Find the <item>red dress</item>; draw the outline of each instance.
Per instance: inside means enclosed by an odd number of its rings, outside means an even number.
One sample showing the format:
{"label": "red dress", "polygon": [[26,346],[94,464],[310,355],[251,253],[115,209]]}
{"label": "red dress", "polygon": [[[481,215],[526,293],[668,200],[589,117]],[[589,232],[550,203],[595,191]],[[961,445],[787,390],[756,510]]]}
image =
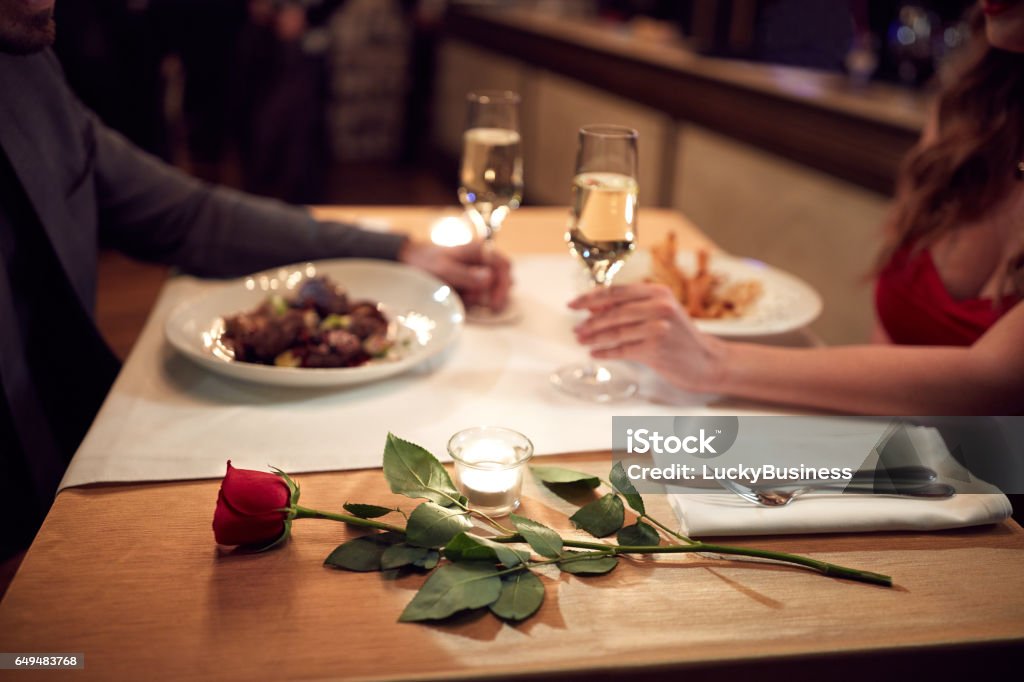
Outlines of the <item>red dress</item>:
{"label": "red dress", "polygon": [[939,345],[970,346],[1020,300],[1020,296],[1008,295],[998,305],[988,298],[955,299],[949,293],[941,279],[928,249],[914,251],[906,247],[897,252],[879,275],[875,290],[875,304],[879,320],[893,343],[913,345]]}

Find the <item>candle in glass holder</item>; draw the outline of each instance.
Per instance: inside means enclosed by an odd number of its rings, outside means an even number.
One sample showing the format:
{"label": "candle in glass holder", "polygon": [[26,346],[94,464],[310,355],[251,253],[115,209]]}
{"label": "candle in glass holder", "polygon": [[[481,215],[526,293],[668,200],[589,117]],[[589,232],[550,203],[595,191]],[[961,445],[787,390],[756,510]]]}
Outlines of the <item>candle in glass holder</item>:
{"label": "candle in glass holder", "polygon": [[452,437],[448,445],[449,453],[455,463],[456,482],[461,492],[467,497],[470,507],[492,516],[503,516],[517,509],[520,501],[524,467],[534,453],[532,443],[524,436],[518,432],[500,427],[477,427],[459,432]]}

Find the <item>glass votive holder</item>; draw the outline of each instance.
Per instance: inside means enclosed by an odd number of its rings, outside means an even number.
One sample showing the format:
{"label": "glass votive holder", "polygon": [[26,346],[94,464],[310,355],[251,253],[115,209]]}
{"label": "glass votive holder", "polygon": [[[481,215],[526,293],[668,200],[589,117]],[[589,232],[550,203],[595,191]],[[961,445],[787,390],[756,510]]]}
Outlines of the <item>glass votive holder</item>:
{"label": "glass votive holder", "polygon": [[533,445],[527,437],[511,429],[492,426],[482,426],[463,430],[452,436],[448,443],[448,452],[454,462],[455,482],[461,493],[466,496],[470,507],[490,516],[499,517],[515,511],[519,506],[525,467],[534,454]]}

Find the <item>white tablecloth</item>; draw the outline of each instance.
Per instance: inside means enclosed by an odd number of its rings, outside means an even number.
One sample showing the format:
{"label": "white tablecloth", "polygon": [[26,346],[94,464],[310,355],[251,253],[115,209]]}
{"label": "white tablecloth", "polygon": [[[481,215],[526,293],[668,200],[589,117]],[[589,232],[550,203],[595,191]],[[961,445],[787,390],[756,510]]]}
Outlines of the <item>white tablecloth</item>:
{"label": "white tablecloth", "polygon": [[[238,467],[265,469],[269,464],[293,473],[379,466],[387,431],[420,444],[443,458],[448,437],[466,427],[488,424],[510,427],[530,436],[538,454],[610,449],[612,415],[737,414],[783,413],[735,403],[709,403],[714,397],[686,394],[670,389],[644,370],[640,399],[600,406],[561,394],[547,380],[554,367],[584,359],[586,353],[574,340],[570,329],[578,317],[564,306],[574,293],[574,262],[566,255],[542,255],[515,259],[516,301],[525,314],[517,324],[506,326],[468,326],[458,343],[438,359],[398,377],[368,385],[335,389],[290,389],[253,385],[207,372],[172,350],[164,340],[163,325],[174,306],[214,285],[185,275],[169,280],[137,344],[62,481],[61,488],[91,483],[213,478],[223,476],[228,458]],[[775,339],[780,343],[807,345],[807,338],[797,335]]]}

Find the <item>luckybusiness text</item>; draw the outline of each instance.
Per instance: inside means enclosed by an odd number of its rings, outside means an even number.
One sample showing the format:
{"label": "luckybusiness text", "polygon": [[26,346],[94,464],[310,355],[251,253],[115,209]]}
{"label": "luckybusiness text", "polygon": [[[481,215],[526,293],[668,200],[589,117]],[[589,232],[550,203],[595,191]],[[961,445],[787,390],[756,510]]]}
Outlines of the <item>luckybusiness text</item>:
{"label": "luckybusiness text", "polygon": [[852,468],[840,468],[836,467],[822,468],[809,467],[802,465],[794,467],[784,467],[767,464],[756,466],[739,465],[724,467],[717,467],[704,464],[699,469],[695,466],[679,464],[661,467],[653,467],[631,464],[626,467],[626,475],[633,480],[728,480],[745,481],[753,483],[770,480],[776,481],[781,480],[801,481],[810,480],[850,480],[854,472]]}

